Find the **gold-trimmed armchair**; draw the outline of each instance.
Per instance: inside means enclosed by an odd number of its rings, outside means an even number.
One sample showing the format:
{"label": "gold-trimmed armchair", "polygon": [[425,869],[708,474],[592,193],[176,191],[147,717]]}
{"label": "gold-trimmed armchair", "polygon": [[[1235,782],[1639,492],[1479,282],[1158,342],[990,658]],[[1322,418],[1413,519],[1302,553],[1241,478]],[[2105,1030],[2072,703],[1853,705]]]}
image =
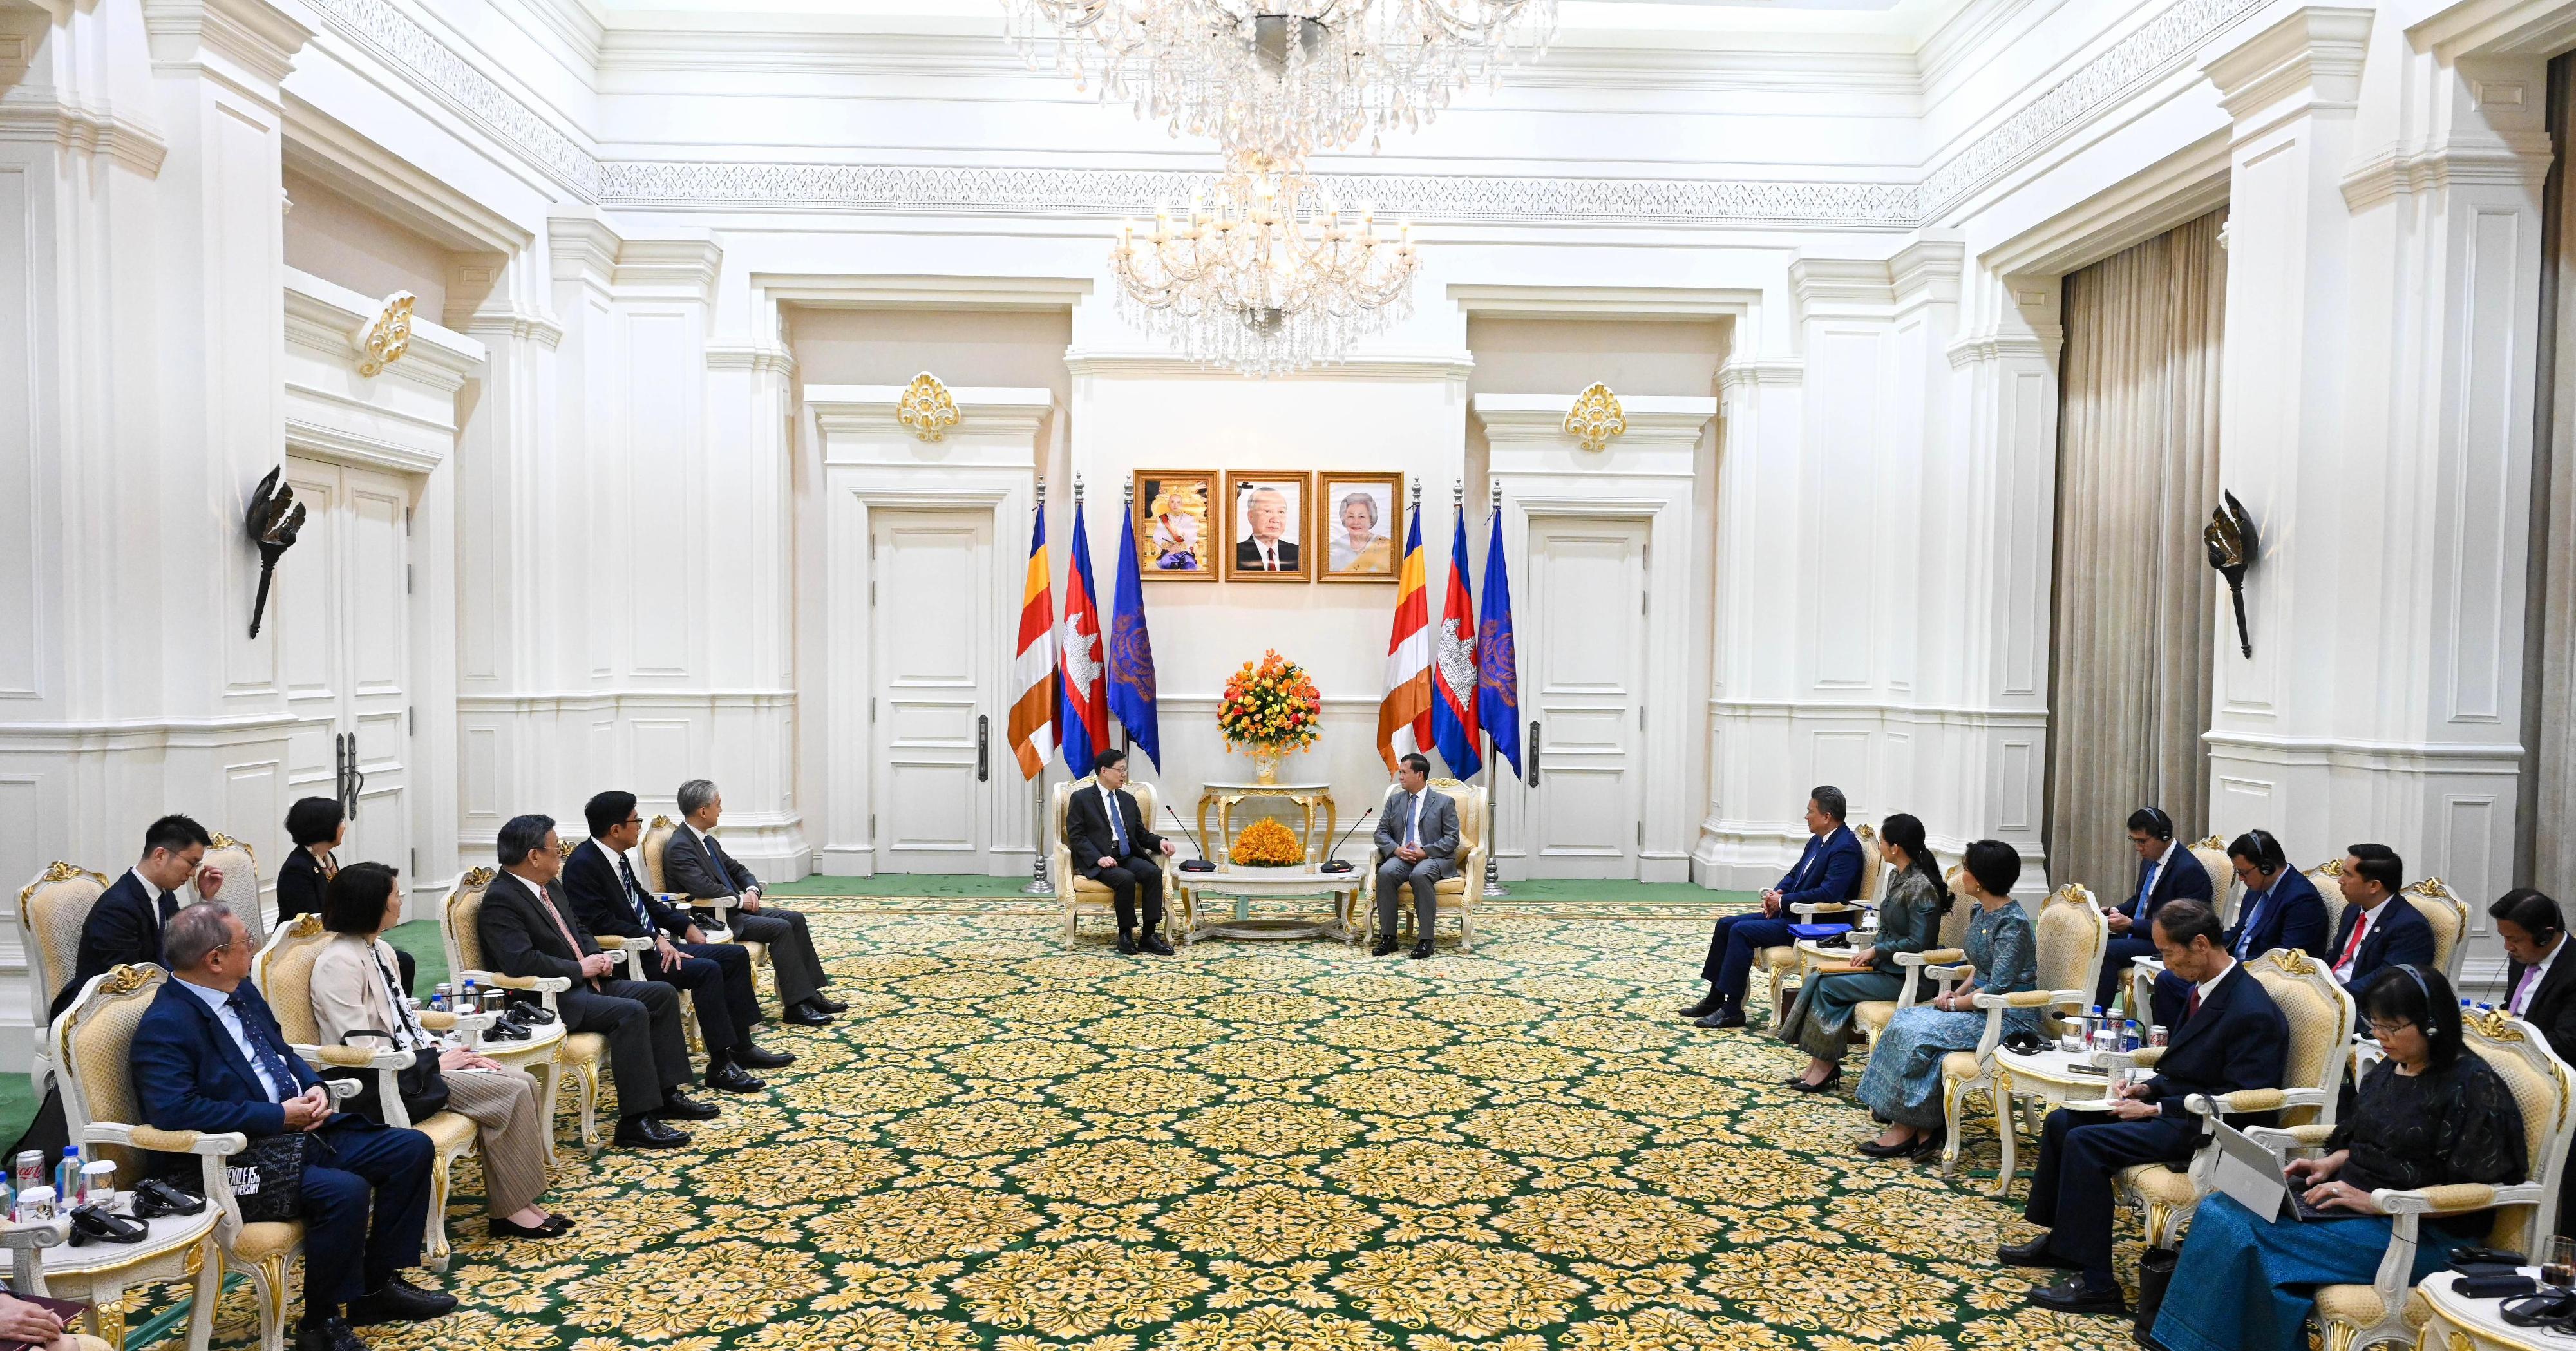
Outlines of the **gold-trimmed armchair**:
{"label": "gold-trimmed armchair", "polygon": [[[1068,806],[1073,793],[1096,786],[1095,776],[1088,776],[1055,785],[1050,791],[1050,864],[1059,900],[1061,945],[1069,949],[1075,945],[1079,914],[1085,909],[1104,914],[1113,913],[1114,892],[1105,884],[1078,874],[1074,869],[1066,827]],[[1195,915],[1184,912],[1181,893],[1188,879],[1166,874],[1166,931],[1186,937],[1195,929]],[[1155,785],[1131,779],[1125,790],[1134,798],[1149,831],[1159,805]]]}
{"label": "gold-trimmed armchair", "polygon": [[52,1075],[49,1043],[44,1034],[45,1014],[77,966],[78,945],[88,914],[112,882],[107,876],[61,861],[53,861],[21,889],[16,917],[30,984],[30,1017],[36,1022],[38,1047],[29,1071],[35,1093],[40,1100]]}
{"label": "gold-trimmed armchair", "polygon": [[504,976],[483,968],[477,920],[485,891],[497,875],[493,869],[478,866],[461,876],[441,906],[440,929],[452,981],[476,980],[478,984],[521,992],[535,992],[546,1009],[558,1012],[557,1022],[532,1029],[528,1041],[481,1040],[474,1049],[499,1063],[527,1071],[537,1079],[551,1142],[562,1067],[569,1066],[573,1073],[579,1110],[580,1138],[585,1149],[595,1154],[599,1146],[597,1120],[600,1067],[606,1055],[606,1039],[598,1033],[569,1033],[560,1018],[556,995],[570,988],[569,978]]}
{"label": "gold-trimmed armchair", "polygon": [[[2290,1029],[2282,1086],[2209,1097],[2193,1093],[2182,1104],[2207,1123],[2227,1115],[2278,1110],[2284,1125],[2334,1125],[2345,1064],[2346,1030],[2353,1025],[2353,1000],[2323,962],[2294,947],[2269,951],[2243,964],[2281,1009]],[[2187,1173],[2174,1172],[2160,1163],[2126,1168],[2114,1176],[2115,1191],[2141,1208],[2146,1246],[2169,1248],[2211,1187],[2218,1152],[2214,1132],[2195,1156]],[[2153,1065],[2154,1047],[2129,1056],[2130,1064]]]}
{"label": "gold-trimmed armchair", "polygon": [[2435,963],[2457,989],[2460,970],[2466,951],[2465,937],[2470,923],[2469,907],[2437,876],[2429,876],[2404,888],[2399,894],[2429,923],[2435,938]]}
{"label": "gold-trimmed armchair", "polygon": [[257,863],[250,845],[218,830],[211,834],[211,843],[203,857],[201,866],[214,867],[222,872],[225,880],[217,896],[200,896],[200,900],[220,900],[226,903],[243,922],[254,945],[264,942],[268,935],[266,908],[263,901]]}
{"label": "gold-trimmed armchair", "polygon": [[2004,994],[1978,992],[1971,1001],[1987,1013],[1987,1026],[1975,1051],[1950,1052],[1942,1062],[1946,1140],[1942,1157],[1945,1177],[1954,1169],[1964,1128],[1963,1101],[1968,1094],[1982,1091],[1993,1105],[2002,1151],[1995,1190],[1999,1196],[2008,1192],[2014,1179],[2018,1131],[2014,1109],[2015,1075],[2026,1071],[2004,1063],[2002,1020],[2007,1009],[2039,1008],[2044,1036],[2060,1036],[2061,1009],[2083,1009],[2091,1004],[2108,944],[2108,925],[2090,889],[2070,882],[2046,898],[2034,927],[2037,951],[2036,989]]}
{"label": "gold-trimmed armchair", "polygon": [[[1861,911],[1874,909],[1884,887],[1885,860],[1878,834],[1872,826],[1865,824],[1852,828],[1863,853],[1863,865],[1854,896],[1847,904],[1801,904],[1789,907],[1791,922],[1816,924],[1857,923]],[[1758,950],[1755,955],[1754,970],[1767,973],[1774,1027],[1788,1012],[1783,1002],[1786,977],[1790,972],[1803,970],[1806,960],[1795,943]]]}
{"label": "gold-trimmed armchair", "polygon": [[[2518,1251],[2554,1232],[2560,1182],[2576,1127],[2569,1108],[2576,1097],[2576,1073],[2557,1058],[2535,1026],[2491,1009],[2464,1017],[2465,1046],[2495,1069],[2510,1088],[2525,1122],[2528,1181],[2498,1187],[2464,1184],[2413,1190],[2380,1189],[2372,1194],[2394,1223],[2389,1246],[2372,1284],[2323,1286],[2316,1291],[2316,1308],[2325,1351],[2359,1351],[2379,1345],[2414,1345],[2418,1331],[2408,1317],[2412,1276],[2422,1217],[2493,1209],[2496,1215],[2486,1243]],[[2246,1134],[2284,1154],[2313,1153],[2323,1147],[2332,1127],[2313,1123],[2284,1129],[2256,1128]]]}
{"label": "gold-trimmed armchair", "polygon": [[2223,929],[2233,924],[2243,891],[2226,850],[2226,840],[2218,835],[2212,834],[2188,846],[2191,855],[2208,876],[2212,888],[2213,908]]}
{"label": "gold-trimmed armchair", "polygon": [[[1473,911],[1482,894],[1486,853],[1485,828],[1490,808],[1490,792],[1485,786],[1468,785],[1454,778],[1430,778],[1425,785],[1453,799],[1459,818],[1459,843],[1453,857],[1457,872],[1435,882],[1435,927],[1440,914],[1455,914],[1459,923],[1461,952],[1471,952],[1475,941]],[[1363,890],[1356,901],[1373,933],[1377,910],[1367,889],[1374,886],[1375,869],[1384,862],[1384,856],[1372,847],[1367,877],[1357,880]],[[1398,926],[1416,923],[1409,895],[1398,909]]]}
{"label": "gold-trimmed armchair", "polygon": [[2341,916],[2347,905],[2340,887],[2344,858],[2339,855],[2315,867],[2307,870],[2303,874],[2315,887],[2326,908],[2326,932],[2330,939],[2339,929]]}
{"label": "gold-trimmed armchair", "polygon": [[[363,1046],[321,1045],[319,1024],[311,1009],[311,973],[315,960],[332,937],[316,914],[306,913],[275,931],[254,959],[251,978],[269,1004],[293,1051],[318,1073],[326,1069],[372,1069],[377,1077],[378,1097],[387,1125],[420,1130],[433,1144],[432,1185],[424,1259],[432,1269],[445,1271],[451,1250],[445,1215],[454,1161],[476,1149],[476,1124],[459,1113],[442,1110],[423,1121],[413,1122],[398,1090],[397,1073],[411,1063],[414,1053],[394,1050],[388,1042]],[[417,1015],[425,1028],[442,1031],[458,1024],[456,1014],[425,1009]],[[487,1025],[491,1015],[478,1015],[473,1021],[477,1027]]]}
{"label": "gold-trimmed armchair", "polygon": [[1895,1001],[1865,1001],[1853,1007],[1854,1021],[1870,1051],[1898,1012],[1920,1001],[1918,976],[1931,978],[1935,983],[1934,995],[1946,994],[1961,981],[1973,975],[1973,966],[1967,963],[1963,945],[1978,904],[1958,891],[1959,866],[1955,865],[1945,875],[1951,890],[1951,909],[1942,916],[1936,948],[1918,953],[1897,953],[1894,958],[1908,977]]}

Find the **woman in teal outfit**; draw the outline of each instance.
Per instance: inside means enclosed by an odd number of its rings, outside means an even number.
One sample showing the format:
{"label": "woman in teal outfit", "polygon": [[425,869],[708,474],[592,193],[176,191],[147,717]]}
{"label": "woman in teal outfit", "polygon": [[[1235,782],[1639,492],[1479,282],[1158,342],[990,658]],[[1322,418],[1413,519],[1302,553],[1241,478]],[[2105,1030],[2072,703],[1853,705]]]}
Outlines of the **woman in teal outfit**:
{"label": "woman in teal outfit", "polygon": [[[1891,1127],[1877,1139],[1860,1144],[1860,1152],[1875,1157],[1927,1158],[1941,1152],[1945,1138],[1941,1064],[1948,1053],[1976,1048],[1985,1030],[1988,1016],[1973,1003],[1975,993],[2012,994],[2037,988],[2036,935],[2030,918],[2010,896],[2022,868],[2017,851],[2004,842],[1982,839],[1968,845],[1962,860],[1961,889],[1979,905],[1962,945],[1975,972],[1971,980],[1948,994],[1901,1011],[1880,1036],[1855,1096]],[[2038,1028],[2040,1009],[2008,1010],[2003,1025],[2005,1033]]]}
{"label": "woman in teal outfit", "polygon": [[1811,1066],[1788,1083],[1802,1092],[1819,1092],[1838,1083],[1856,1006],[1864,1002],[1898,1000],[1908,973],[1895,959],[1898,953],[1919,953],[1932,949],[1953,899],[1940,874],[1937,858],[1925,843],[1925,829],[1916,817],[1902,813],[1889,816],[1881,825],[1883,854],[1895,871],[1880,910],[1881,923],[1875,946],[1857,951],[1850,962],[1869,970],[1814,976],[1807,980],[1777,1032],[1780,1039],[1808,1051]]}

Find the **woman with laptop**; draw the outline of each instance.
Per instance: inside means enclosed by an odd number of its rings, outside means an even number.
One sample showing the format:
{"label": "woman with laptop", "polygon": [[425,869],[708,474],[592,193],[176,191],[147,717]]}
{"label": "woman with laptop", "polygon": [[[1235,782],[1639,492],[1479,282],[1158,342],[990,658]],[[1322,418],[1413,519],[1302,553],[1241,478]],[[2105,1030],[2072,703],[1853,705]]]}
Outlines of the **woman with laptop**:
{"label": "woman with laptop", "polygon": [[[2507,1185],[2527,1176],[2523,1121],[2509,1087],[2483,1059],[2466,1051],[2458,1002],[2440,970],[2408,964],[2387,968],[2364,990],[2360,1010],[2385,1055],[2364,1077],[2354,1109],[2336,1128],[2321,1157],[2292,1161],[2284,1172],[2307,1208],[2293,1215],[2289,1197],[2272,1215],[2257,1215],[2223,1191],[2207,1197],[2195,1214],[2169,1288],[2192,1297],[2166,1300],[2152,1329],[2153,1343],[2170,1351],[2294,1351],[2307,1345],[2304,1329],[2318,1285],[2371,1283],[2388,1249],[2392,1227],[2372,1193],[2456,1184]],[[2493,1225],[2490,1211],[2423,1217],[2412,1281],[2442,1268],[2453,1250],[2480,1241]]]}

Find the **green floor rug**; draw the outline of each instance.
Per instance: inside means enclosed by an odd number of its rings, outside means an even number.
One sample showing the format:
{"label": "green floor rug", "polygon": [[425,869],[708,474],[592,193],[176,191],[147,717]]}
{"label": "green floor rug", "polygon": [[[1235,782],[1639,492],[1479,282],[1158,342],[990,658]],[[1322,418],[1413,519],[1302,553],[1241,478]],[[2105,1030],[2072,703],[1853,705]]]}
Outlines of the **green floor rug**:
{"label": "green floor rug", "polygon": [[1797,1095],[1781,1083],[1804,1059],[1760,1033],[1700,1031],[1675,1019],[1706,945],[1705,906],[1517,901],[1488,909],[1474,953],[1376,960],[1336,943],[1201,942],[1168,959],[1119,957],[1096,922],[1065,952],[1045,907],[1010,900],[800,899],[851,1012],[826,1029],[766,1029],[763,1041],[800,1057],[763,1095],[730,1098],[688,1151],[566,1153],[547,1202],[581,1221],[569,1237],[531,1244],[483,1237],[477,1168],[464,1165],[450,1222],[459,1250],[440,1284],[467,1306],[433,1325],[369,1330],[375,1351],[867,1348],[871,1351],[1545,1351],[1549,1348],[2090,1351],[2129,1345],[2125,1320],[2052,1316],[2023,1304],[2031,1276],[1993,1263],[1994,1243],[2030,1232],[1988,1191],[1996,1156],[1990,1124],[1972,1130],[1968,1176],[1853,1153],[1874,1128],[1848,1095]]}

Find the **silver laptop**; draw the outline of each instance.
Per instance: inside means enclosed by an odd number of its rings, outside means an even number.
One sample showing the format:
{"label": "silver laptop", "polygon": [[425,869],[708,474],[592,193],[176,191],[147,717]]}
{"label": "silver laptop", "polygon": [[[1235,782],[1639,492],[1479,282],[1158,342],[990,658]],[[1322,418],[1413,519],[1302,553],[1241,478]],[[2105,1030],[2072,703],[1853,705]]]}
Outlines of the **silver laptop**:
{"label": "silver laptop", "polygon": [[2286,1217],[2297,1220],[2327,1220],[2364,1217],[2357,1211],[2315,1208],[2304,1200],[2305,1188],[2291,1180],[2279,1155],[2223,1121],[2215,1126],[2220,1150],[2212,1175],[2214,1189],[2228,1195],[2254,1215],[2269,1220]]}

